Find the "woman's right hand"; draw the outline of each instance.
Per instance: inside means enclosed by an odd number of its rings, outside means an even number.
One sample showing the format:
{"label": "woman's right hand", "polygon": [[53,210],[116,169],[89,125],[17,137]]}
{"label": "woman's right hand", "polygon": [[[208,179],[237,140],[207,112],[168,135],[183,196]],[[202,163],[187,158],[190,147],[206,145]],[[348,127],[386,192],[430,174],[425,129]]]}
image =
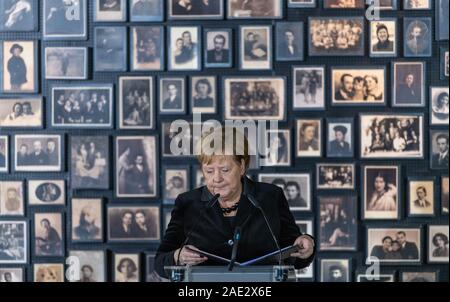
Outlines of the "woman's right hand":
{"label": "woman's right hand", "polygon": [[199,250],[193,246],[189,245],[188,245],[176,250],[174,254],[174,259],[175,263],[177,263],[179,258],[179,265],[185,265],[194,266],[204,262],[208,260],[208,258],[201,255],[191,250]]}

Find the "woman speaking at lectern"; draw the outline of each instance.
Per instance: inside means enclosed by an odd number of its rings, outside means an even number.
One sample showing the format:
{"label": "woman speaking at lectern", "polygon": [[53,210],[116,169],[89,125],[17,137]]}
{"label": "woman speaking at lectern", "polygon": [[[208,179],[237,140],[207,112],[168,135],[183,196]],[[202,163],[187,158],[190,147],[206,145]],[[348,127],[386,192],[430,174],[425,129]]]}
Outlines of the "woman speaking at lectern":
{"label": "woman speaking at lectern", "polygon": [[[290,210],[283,191],[277,186],[253,181],[245,176],[249,165],[249,143],[242,133],[234,128],[217,129],[202,138],[197,145],[198,157],[205,180],[206,186],[181,194],[177,197],[170,221],[155,258],[155,267],[158,274],[166,277],[165,266],[188,265],[225,265],[201,255],[192,250],[201,250],[231,260],[234,236],[236,228],[241,229],[236,261],[242,263],[278,250],[277,246],[264,218],[263,211],[281,249],[295,244],[299,249],[285,260],[284,264],[293,265],[298,269],[309,266],[314,257],[314,240],[311,236],[301,233]],[[262,265],[278,265],[277,256],[257,264]],[[220,138],[224,142],[211,150],[211,140],[215,141]],[[231,135],[238,143],[229,145]],[[208,149],[208,155],[203,152]]]}

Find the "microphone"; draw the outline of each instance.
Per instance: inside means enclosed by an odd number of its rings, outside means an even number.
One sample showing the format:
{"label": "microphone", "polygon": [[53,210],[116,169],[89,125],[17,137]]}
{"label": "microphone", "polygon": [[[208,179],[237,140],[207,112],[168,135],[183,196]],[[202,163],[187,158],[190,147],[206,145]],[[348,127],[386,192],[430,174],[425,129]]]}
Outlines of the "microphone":
{"label": "microphone", "polygon": [[237,226],[239,227],[236,227],[233,239],[234,242],[232,251],[231,260],[228,267],[228,270],[231,271],[233,270],[236,260],[237,256],[238,247],[241,236],[241,226]]}
{"label": "microphone", "polygon": [[199,223],[205,215],[207,212],[209,210],[214,207],[220,197],[220,194],[216,194],[209,202],[209,203],[206,207],[202,213],[198,218],[196,222],[189,232],[188,233],[185,240],[181,246],[180,251],[177,257],[176,265],[179,266],[180,264],[180,255],[182,250],[187,244],[193,232]]}

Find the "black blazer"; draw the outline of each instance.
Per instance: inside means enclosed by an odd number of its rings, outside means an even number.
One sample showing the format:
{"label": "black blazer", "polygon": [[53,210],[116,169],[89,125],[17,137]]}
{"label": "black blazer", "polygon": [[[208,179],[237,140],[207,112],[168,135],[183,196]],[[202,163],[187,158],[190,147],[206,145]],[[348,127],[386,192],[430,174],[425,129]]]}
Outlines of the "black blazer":
{"label": "black blazer", "polygon": [[[184,242],[188,233],[205,210],[213,197],[206,187],[202,187],[180,195],[176,200],[171,220],[155,257],[155,268],[158,274],[165,276],[164,266],[175,266],[174,253]],[[245,177],[243,181],[243,192],[250,194],[258,201],[268,217],[269,222],[279,243],[282,248],[293,244],[297,237],[302,235],[291,212],[283,191],[279,187],[270,184],[254,182]],[[242,226],[241,237],[237,258],[237,262],[244,262],[277,250],[261,213],[243,194],[241,198],[239,208],[234,221],[234,226]],[[234,230],[231,224],[224,218],[218,202],[213,207],[208,209],[203,218],[193,231],[188,243],[202,250],[230,259],[232,248],[228,243],[233,237]],[[286,263],[294,266],[299,269],[309,266],[314,258],[314,254],[308,259],[289,258]],[[200,265],[225,265],[209,260]],[[277,263],[272,260],[261,264],[268,265]]]}

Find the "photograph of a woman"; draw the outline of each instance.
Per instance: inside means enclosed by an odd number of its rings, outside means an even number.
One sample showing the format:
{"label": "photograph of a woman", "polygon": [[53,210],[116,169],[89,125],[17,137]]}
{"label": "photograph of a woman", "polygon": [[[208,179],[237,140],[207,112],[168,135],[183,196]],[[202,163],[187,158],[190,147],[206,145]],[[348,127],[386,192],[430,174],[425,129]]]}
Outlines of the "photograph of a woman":
{"label": "photograph of a woman", "polygon": [[139,282],[139,269],[138,271],[139,263],[139,255],[129,254],[116,254],[115,257],[116,268],[115,269],[115,282]]}
{"label": "photograph of a woman", "polygon": [[398,181],[398,167],[394,166],[366,166],[364,169],[364,215],[366,219],[397,219],[398,217],[399,206],[398,189],[399,184]]}

